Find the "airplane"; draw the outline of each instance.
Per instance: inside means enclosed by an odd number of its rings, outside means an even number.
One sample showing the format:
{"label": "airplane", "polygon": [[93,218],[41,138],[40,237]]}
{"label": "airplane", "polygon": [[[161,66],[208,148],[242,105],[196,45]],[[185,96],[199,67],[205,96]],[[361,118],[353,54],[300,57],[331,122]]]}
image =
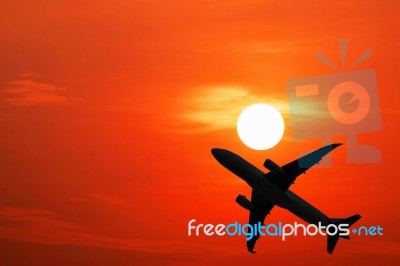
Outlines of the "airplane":
{"label": "airplane", "polygon": [[[309,224],[316,224],[320,223],[324,226],[331,224],[346,226],[347,229],[362,217],[358,214],[342,219],[330,218],[289,189],[297,177],[316,164],[320,162],[323,157],[342,144],[342,142],[325,146],[287,164],[281,167],[269,159],[265,160],[264,165],[270,172],[265,174],[260,170],[236,154],[225,149],[217,148],[210,149],[212,154],[218,162],[230,171],[245,181],[252,189],[251,202],[244,196],[239,194],[235,201],[242,207],[249,211],[249,224],[254,225],[260,223],[264,225],[265,218],[276,205],[289,211]],[[331,255],[338,241],[339,237],[349,239],[348,235],[343,236],[338,234],[334,235],[327,234],[327,252]],[[247,248],[249,252],[255,253],[254,248],[257,240],[261,236],[257,234],[251,237],[247,242]]]}

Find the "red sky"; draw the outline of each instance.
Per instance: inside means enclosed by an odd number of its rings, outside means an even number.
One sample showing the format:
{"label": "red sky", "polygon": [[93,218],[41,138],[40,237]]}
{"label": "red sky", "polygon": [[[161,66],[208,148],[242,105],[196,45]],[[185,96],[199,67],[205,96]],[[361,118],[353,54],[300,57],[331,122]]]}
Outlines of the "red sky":
{"label": "red sky", "polygon": [[[294,263],[335,265],[339,263],[384,264],[398,265],[400,258],[400,236],[397,230],[399,211],[397,164],[399,123],[398,87],[399,67],[399,42],[398,37],[400,5],[395,1],[288,2],[266,1],[155,1],[151,0],[133,1],[39,1],[9,1],[0,4],[0,176],[0,256],[5,265],[165,265],[189,265]],[[348,39],[347,67],[369,47],[374,55],[354,69],[376,70],[383,127],[381,131],[359,135],[360,142],[377,146],[383,158],[379,164],[349,164],[346,159],[346,138],[341,135],[333,139],[345,144],[334,152],[332,169],[312,169],[298,179],[292,189],[331,217],[346,217],[359,212],[363,217],[357,225],[379,225],[384,227],[384,237],[355,237],[350,241],[341,240],[332,257],[326,253],[326,239],[317,237],[297,237],[284,242],[273,238],[262,238],[256,245],[257,255],[247,254],[244,237],[187,237],[187,223],[192,217],[203,223],[246,223],[248,214],[233,201],[238,193],[250,195],[250,189],[244,182],[220,166],[210,154],[211,147],[222,147],[235,151],[260,168],[267,157],[282,165],[296,158],[302,150],[320,147],[321,140],[293,141],[287,109],[286,81],[291,78],[328,74],[336,72],[316,59],[315,53],[319,50],[340,66],[338,39]],[[285,136],[278,145],[267,151],[252,151],[239,141],[235,128],[235,120],[243,107],[256,102],[272,103],[283,113],[286,125]],[[292,222],[300,220],[286,211],[275,207],[267,222]]]}

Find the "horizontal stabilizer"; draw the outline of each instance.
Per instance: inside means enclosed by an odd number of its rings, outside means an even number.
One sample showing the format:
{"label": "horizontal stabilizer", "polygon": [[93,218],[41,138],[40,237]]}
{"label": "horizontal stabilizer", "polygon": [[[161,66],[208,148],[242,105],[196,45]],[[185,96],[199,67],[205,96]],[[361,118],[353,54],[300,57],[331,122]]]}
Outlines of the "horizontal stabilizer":
{"label": "horizontal stabilizer", "polygon": [[[358,214],[357,214],[350,217],[344,219],[340,219],[334,218],[330,219],[331,223],[336,224],[334,225],[347,224],[349,228],[351,226],[361,218],[362,217]],[[344,239],[349,239],[351,238],[347,235],[348,236],[340,236],[338,232],[337,234],[332,236],[328,235],[326,236],[328,237],[327,241],[327,252],[330,254],[332,254],[333,250],[334,250],[339,239],[339,237],[346,238]]]}

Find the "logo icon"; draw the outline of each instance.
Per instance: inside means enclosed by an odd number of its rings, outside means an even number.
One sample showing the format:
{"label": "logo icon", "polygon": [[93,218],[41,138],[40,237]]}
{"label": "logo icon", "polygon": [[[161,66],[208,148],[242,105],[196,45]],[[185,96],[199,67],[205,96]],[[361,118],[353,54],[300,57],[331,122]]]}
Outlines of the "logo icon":
{"label": "logo icon", "polygon": [[[379,163],[381,158],[380,151],[374,146],[358,143],[358,135],[362,133],[381,131],[382,125],[376,77],[375,71],[371,69],[364,70],[346,71],[323,75],[289,79],[287,83],[287,90],[289,105],[289,109],[293,138],[302,140],[321,139],[324,145],[332,142],[332,138],[336,136],[347,136],[347,157],[349,163]],[[371,56],[372,52],[369,48],[350,66],[350,70]],[[347,40],[339,40],[342,64],[344,70],[347,45]],[[325,56],[319,52],[316,58],[335,69],[338,68]],[[331,166],[331,159],[327,158],[322,166],[327,167]]]}

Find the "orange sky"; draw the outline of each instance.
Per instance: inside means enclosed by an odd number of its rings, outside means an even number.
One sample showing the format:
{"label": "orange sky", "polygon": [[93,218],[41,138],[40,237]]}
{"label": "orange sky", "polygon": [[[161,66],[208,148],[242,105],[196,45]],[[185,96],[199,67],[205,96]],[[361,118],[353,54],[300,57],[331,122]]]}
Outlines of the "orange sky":
{"label": "orange sky", "polygon": [[[399,264],[400,235],[396,229],[399,218],[397,162],[399,125],[397,121],[400,110],[398,105],[399,47],[398,33],[400,5],[395,1],[344,1],[340,3],[256,1],[184,1],[176,0],[56,1],[41,0],[37,1],[9,1],[0,5],[0,176],[0,258],[6,265],[134,265],[145,263],[156,265],[196,265],[297,263],[334,265],[353,262],[364,264]],[[361,135],[359,140],[380,148],[383,160],[378,164],[350,164],[346,162],[346,137],[334,138],[345,144],[334,152],[333,169],[313,169],[299,178],[292,189],[331,217],[346,217],[359,212],[363,217],[357,225],[382,225],[385,236],[373,238],[357,237],[348,242],[341,240],[332,257],[326,253],[326,239],[317,237],[294,237],[285,242],[272,238],[262,238],[256,245],[257,255],[247,254],[244,237],[187,237],[187,223],[192,217],[203,223],[247,222],[247,213],[233,201],[238,193],[250,195],[250,187],[216,163],[210,152],[211,147],[222,147],[235,151],[260,168],[267,157],[282,165],[294,159],[304,150],[320,147],[320,140],[293,141],[287,109],[286,81],[291,78],[329,74],[336,71],[316,60],[315,53],[321,51],[340,66],[338,42],[342,37],[348,40],[346,63],[350,65],[369,47],[374,55],[354,69],[376,69],[383,126],[381,131]],[[284,139],[269,151],[253,151],[241,144],[235,130],[235,119],[244,106],[261,101],[272,104],[283,113],[286,125]],[[275,207],[267,222],[293,222],[299,219],[286,211]]]}

